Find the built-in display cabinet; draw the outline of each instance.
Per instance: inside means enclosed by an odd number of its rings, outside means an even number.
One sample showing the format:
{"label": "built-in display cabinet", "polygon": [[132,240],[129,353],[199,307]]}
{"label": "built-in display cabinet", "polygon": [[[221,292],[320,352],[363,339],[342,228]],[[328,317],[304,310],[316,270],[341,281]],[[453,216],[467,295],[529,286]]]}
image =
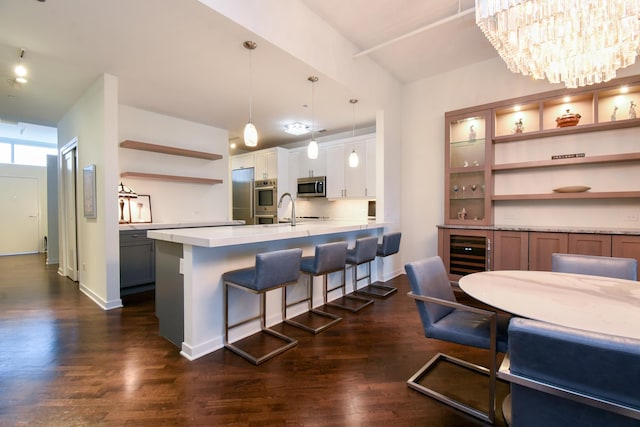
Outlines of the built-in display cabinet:
{"label": "built-in display cabinet", "polygon": [[[485,268],[551,270],[551,253],[558,252],[640,258],[640,150],[637,109],[640,102],[640,75],[578,89],[565,89],[492,103],[445,113],[445,166],[444,225],[439,230],[439,251],[453,281],[480,268],[484,260],[477,260],[478,248],[484,247]],[[582,233],[570,231],[582,227],[599,231]],[[623,232],[607,233],[606,229],[617,229]],[[554,229],[550,232],[536,231],[544,228]]]}

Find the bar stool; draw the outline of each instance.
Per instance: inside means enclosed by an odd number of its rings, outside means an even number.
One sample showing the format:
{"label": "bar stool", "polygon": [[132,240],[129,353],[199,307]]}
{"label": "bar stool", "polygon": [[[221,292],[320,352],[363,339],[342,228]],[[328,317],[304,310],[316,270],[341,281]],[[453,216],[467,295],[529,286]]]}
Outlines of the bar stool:
{"label": "bar stool", "polygon": [[[398,253],[399,251],[401,236],[401,232],[394,232],[394,233],[383,234],[382,242],[377,245],[376,257],[386,257]],[[378,297],[385,297],[397,291],[397,288],[391,286],[375,283],[366,286],[358,290],[358,292]]]}
{"label": "bar stool", "polygon": [[[224,343],[225,347],[257,365],[297,345],[296,340],[276,331],[266,328],[266,292],[297,282],[299,275],[302,249],[292,249],[269,252],[256,255],[255,267],[244,268],[227,272],[222,275],[224,287],[225,323],[225,330]],[[260,320],[260,330],[286,343],[262,356],[256,356],[240,348],[236,343],[241,340],[229,343],[229,331],[256,319]],[[260,298],[260,305],[259,314],[232,324],[229,323],[229,304],[228,297],[229,287],[234,287],[254,294],[258,294]]]}
{"label": "bar stool", "polygon": [[[319,310],[313,308],[313,288],[312,283],[315,276],[323,275],[323,289],[326,303],[327,276],[331,273],[344,270],[346,260],[347,242],[336,242],[332,243],[320,244],[315,247],[315,256],[302,257],[300,268],[301,272],[307,276],[307,297],[291,303],[287,302],[287,291],[286,286],[283,292],[283,318],[286,323],[316,334],[339,322],[342,318],[333,314]],[[309,313],[330,319],[330,321],[321,325],[316,327],[296,320],[287,318],[287,308],[304,302],[307,303]]]}
{"label": "bar stool", "polygon": [[[354,293],[368,293],[366,292],[361,292],[358,288],[358,283],[360,280],[367,279],[367,285],[369,285],[371,274],[370,262],[375,259],[376,255],[378,240],[376,236],[371,236],[357,239],[353,248],[347,250],[347,254],[346,263],[352,267],[353,271],[353,287]],[[366,263],[367,271],[367,275],[358,278],[358,266]],[[373,300],[358,297],[370,303],[373,303]]]}

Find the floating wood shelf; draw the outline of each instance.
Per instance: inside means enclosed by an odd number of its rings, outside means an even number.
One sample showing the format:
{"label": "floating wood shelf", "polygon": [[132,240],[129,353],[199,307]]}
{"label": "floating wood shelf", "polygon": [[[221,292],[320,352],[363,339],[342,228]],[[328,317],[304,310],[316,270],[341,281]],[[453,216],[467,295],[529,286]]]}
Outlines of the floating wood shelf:
{"label": "floating wood shelf", "polygon": [[120,142],[120,147],[125,148],[174,155],[211,160],[217,160],[222,159],[222,155],[211,153],[180,148],[147,143],[138,141],[128,140]]}
{"label": "floating wood shelf", "polygon": [[492,201],[531,200],[553,200],[576,199],[617,199],[640,198],[640,191],[603,192],[590,192],[571,193],[554,193],[532,194],[519,194],[497,195],[492,196]]}
{"label": "floating wood shelf", "polygon": [[567,158],[563,159],[551,160],[532,161],[513,163],[509,163],[494,165],[492,169],[495,171],[514,170],[536,168],[554,167],[558,166],[591,164],[623,162],[636,161],[640,161],[640,153],[622,153],[624,154],[605,155],[586,157]]}
{"label": "floating wood shelf", "polygon": [[159,180],[177,182],[193,183],[208,184],[220,184],[224,182],[219,179],[203,178],[195,177],[179,176],[159,174],[146,173],[134,172],[123,172],[119,175],[124,178],[137,178]]}

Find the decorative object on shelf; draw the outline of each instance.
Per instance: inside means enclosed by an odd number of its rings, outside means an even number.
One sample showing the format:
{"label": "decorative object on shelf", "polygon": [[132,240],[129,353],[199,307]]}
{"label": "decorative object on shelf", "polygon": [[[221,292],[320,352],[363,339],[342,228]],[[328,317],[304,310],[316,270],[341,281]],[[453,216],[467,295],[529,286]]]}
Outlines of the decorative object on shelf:
{"label": "decorative object on shelf", "polygon": [[95,164],[87,165],[83,170],[83,209],[85,218],[95,219],[97,217],[96,194],[96,168]]}
{"label": "decorative object on shelf", "polygon": [[245,125],[244,132],[244,141],[246,146],[251,147],[256,147],[258,142],[258,137],[257,130],[255,126],[252,122],[252,57],[251,53],[257,46],[256,42],[250,41],[245,41],[243,45],[249,52],[249,122]]}
{"label": "decorative object on shelf", "polygon": [[475,124],[471,124],[469,130],[469,140],[475,140],[476,138]]}
{"label": "decorative object on shelf", "polygon": [[636,117],[636,111],[635,109],[636,105],[633,100],[630,101],[629,114],[629,119],[635,119]]}
{"label": "decorative object on shelf", "polygon": [[[359,162],[359,158],[357,153],[356,153],[354,148],[352,152],[349,156],[348,162],[349,162],[349,167],[354,168],[358,167]],[[352,105],[352,137],[355,137],[355,104],[359,101],[356,99],[350,99],[349,101]]]}
{"label": "decorative object on shelf", "polygon": [[[476,0],[476,22],[512,72],[531,76],[536,79],[547,79],[552,83],[563,83],[570,88],[604,82],[616,77],[616,70],[634,64],[640,47],[640,1],[610,0],[603,6],[595,6],[590,2],[571,0],[564,1],[532,0],[525,2],[507,2],[500,0]],[[625,35],[611,38],[610,34]]]}
{"label": "decorative object on shelf", "polygon": [[150,195],[142,195],[140,193],[134,201],[129,200],[130,208],[130,213],[131,223],[152,223],[152,215],[151,208]]}
{"label": "decorative object on shelf", "polygon": [[570,109],[566,109],[566,113],[556,118],[557,127],[563,127],[576,126],[579,122],[581,115],[578,113],[572,113]]}
{"label": "decorative object on shelf", "polygon": [[591,187],[587,186],[575,185],[577,186],[567,186],[553,189],[554,192],[559,193],[576,193],[585,192],[591,189]]}
{"label": "decorative object on shelf", "polygon": [[612,121],[616,121],[616,116],[618,108],[617,105],[614,105],[614,108],[611,115],[610,120]]}
{"label": "decorative object on shelf", "polygon": [[[119,223],[122,224],[131,223],[131,199],[137,198],[138,196],[131,188],[125,185],[121,182],[118,186],[118,196],[119,200],[120,216]],[[124,208],[126,203],[128,210],[126,212]]]}
{"label": "decorative object on shelf", "polygon": [[314,111],[314,85],[318,80],[318,76],[309,76],[307,80],[311,82],[311,113],[312,119],[311,132],[312,136],[307,149],[307,155],[309,159],[317,159],[318,155],[318,146],[314,136],[315,132]]}
{"label": "decorative object on shelf", "polygon": [[524,126],[523,119],[521,118],[519,118],[515,123],[514,133],[523,133],[524,131]]}
{"label": "decorative object on shelf", "polygon": [[454,194],[454,198],[458,197],[457,196],[457,192],[459,191],[459,189],[458,185],[453,185],[452,189],[453,189]]}
{"label": "decorative object on shelf", "polygon": [[458,219],[462,220],[467,219],[468,213],[465,208],[463,208],[457,213]]}

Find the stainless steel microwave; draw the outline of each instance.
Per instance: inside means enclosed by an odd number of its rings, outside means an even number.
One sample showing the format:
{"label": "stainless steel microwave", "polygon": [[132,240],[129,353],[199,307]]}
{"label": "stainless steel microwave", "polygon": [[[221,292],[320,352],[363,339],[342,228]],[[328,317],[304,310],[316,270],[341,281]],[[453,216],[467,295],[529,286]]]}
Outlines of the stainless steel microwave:
{"label": "stainless steel microwave", "polygon": [[326,176],[321,176],[319,177],[312,177],[298,178],[297,183],[297,198],[322,197],[326,197]]}

